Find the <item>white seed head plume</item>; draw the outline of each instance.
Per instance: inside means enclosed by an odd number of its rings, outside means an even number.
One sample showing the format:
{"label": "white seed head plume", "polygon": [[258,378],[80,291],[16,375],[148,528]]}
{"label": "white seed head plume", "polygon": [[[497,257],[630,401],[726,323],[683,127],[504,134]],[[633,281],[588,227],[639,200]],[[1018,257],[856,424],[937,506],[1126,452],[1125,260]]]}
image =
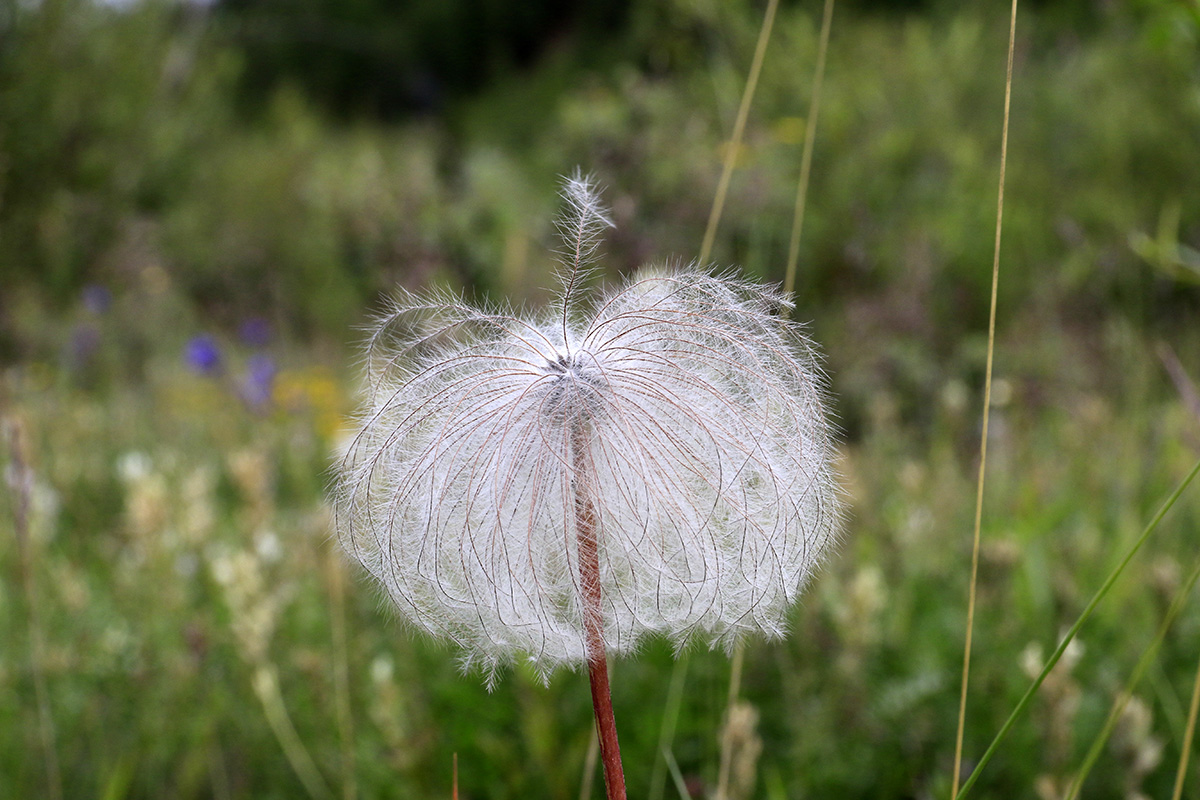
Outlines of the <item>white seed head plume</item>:
{"label": "white seed head plume", "polygon": [[589,268],[605,228],[615,227],[601,203],[598,190],[592,176],[583,176],[577,168],[573,175],[565,180],[561,196],[568,206],[568,212],[558,219],[557,226],[564,245],[559,251],[563,271],[559,277],[563,286],[560,298],[564,341],[568,337],[569,321],[568,317],[574,297]]}
{"label": "white seed head plume", "polygon": [[523,656],[544,672],[563,664],[579,667],[588,659],[577,528],[595,526],[604,646],[609,652],[628,653],[648,634],[662,634],[681,646],[696,636],[729,648],[743,633],[784,634],[786,614],[836,535],[840,516],[832,437],[814,348],[798,326],[777,313],[789,302],[773,290],[737,278],[690,269],[648,269],[581,307],[571,284],[607,220],[589,181],[569,179],[565,193],[575,212],[564,226],[568,248],[582,254],[563,278],[562,308],[531,317],[474,307],[452,296],[404,296],[379,324],[369,344],[370,390],[358,432],[341,464],[336,504],[338,527],[345,548],[378,581],[409,623],[462,646],[466,663],[489,671]]}

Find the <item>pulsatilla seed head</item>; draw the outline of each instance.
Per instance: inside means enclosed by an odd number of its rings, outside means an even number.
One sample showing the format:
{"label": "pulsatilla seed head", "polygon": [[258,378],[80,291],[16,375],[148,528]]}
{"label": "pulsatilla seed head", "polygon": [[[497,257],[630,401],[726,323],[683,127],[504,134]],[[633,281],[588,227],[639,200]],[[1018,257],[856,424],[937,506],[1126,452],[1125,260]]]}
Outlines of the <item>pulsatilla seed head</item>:
{"label": "pulsatilla seed head", "polygon": [[410,624],[462,645],[465,664],[489,671],[522,656],[545,672],[559,665],[581,666],[587,658],[579,563],[579,509],[586,507],[599,555],[604,645],[609,652],[628,653],[648,634],[666,635],[680,646],[696,636],[727,648],[749,631],[780,637],[788,611],[836,537],[840,516],[832,437],[815,350],[798,325],[781,316],[789,301],[768,287],[697,269],[650,269],[589,300],[580,298],[580,276],[606,218],[591,183],[576,176],[564,190],[574,214],[560,225],[566,237],[562,295],[556,305],[533,317],[474,307],[452,296],[404,296],[377,326],[368,347],[369,390],[358,431],[341,464],[335,505],[343,547],[375,578]]}

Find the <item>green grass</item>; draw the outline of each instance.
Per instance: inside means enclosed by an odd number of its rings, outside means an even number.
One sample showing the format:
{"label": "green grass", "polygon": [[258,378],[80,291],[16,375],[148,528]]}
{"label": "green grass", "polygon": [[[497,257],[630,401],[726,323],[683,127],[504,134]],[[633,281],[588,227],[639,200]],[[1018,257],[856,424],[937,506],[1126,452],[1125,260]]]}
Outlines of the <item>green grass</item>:
{"label": "green grass", "polygon": [[[32,441],[34,585],[46,643],[44,664],[66,795],[299,797],[303,792],[252,688],[258,658],[277,669],[289,716],[326,783],[341,787],[330,590],[324,565],[332,534],[323,492],[339,417],[353,406],[346,358],[288,349],[273,409],[262,415],[245,408],[222,381],[190,374],[168,345],[148,358],[144,383],[84,390],[43,363],[9,371],[5,392]],[[953,383],[932,388],[926,429],[899,423],[895,398],[877,397],[858,440],[846,446],[843,468],[853,510],[843,548],[795,612],[792,635],[782,643],[749,643],[743,696],[761,712],[759,777],[791,796],[890,796],[946,788],[952,749],[972,504],[974,411]],[[1025,352],[1029,330],[1001,339],[997,360],[1004,388],[994,414],[972,696],[968,707],[967,756],[980,753],[1028,685],[1021,654],[1032,646],[1048,653],[1169,489],[1193,462],[1199,421],[1187,415],[1146,356],[1152,345],[1128,326],[1114,325],[1095,346],[1095,367],[1064,378],[1052,332],[1042,331],[1038,356]],[[464,797],[575,796],[591,727],[583,676],[559,674],[548,688],[518,669],[489,696],[479,677],[457,675],[453,653],[404,632],[357,575],[351,582],[346,626],[356,777],[361,796],[447,796],[451,755],[458,752]],[[980,796],[1026,793],[1039,779],[1069,776],[1153,632],[1192,557],[1200,500],[1189,492],[1081,632],[1082,656],[1059,678],[1066,701],[1039,694],[982,779]],[[32,690],[27,606],[17,591],[15,541],[6,535],[0,555],[6,576],[0,669],[5,725],[0,731],[0,788],[6,796],[36,795],[44,784]],[[671,673],[671,653],[659,644],[615,667],[615,700],[630,786],[648,785]],[[1185,610],[1137,697],[1153,711],[1153,724],[1140,743],[1162,742],[1163,763],[1145,778],[1145,791],[1159,797],[1171,781],[1200,627],[1193,607]],[[723,653],[693,652],[673,752],[685,774],[714,782],[729,666]],[[232,603],[213,565],[236,553],[249,553],[262,581]],[[1130,760],[1114,752],[1094,770],[1095,787],[1120,786]]]}

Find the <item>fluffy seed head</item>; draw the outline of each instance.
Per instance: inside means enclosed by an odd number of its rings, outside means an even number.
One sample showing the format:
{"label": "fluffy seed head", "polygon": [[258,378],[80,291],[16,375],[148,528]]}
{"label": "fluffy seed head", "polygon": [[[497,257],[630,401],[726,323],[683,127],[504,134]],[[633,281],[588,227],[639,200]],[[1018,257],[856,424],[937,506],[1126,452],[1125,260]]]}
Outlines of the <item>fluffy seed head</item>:
{"label": "fluffy seed head", "polygon": [[339,532],[346,550],[380,583],[407,621],[462,646],[466,663],[489,670],[524,655],[542,671],[587,660],[576,529],[581,499],[589,504],[598,533],[604,644],[609,651],[628,652],[647,634],[663,634],[681,645],[696,635],[727,647],[747,631],[780,636],[787,612],[836,534],[839,512],[830,429],[813,348],[798,326],[779,314],[788,300],[766,287],[696,269],[650,269],[588,302],[579,300],[578,274],[604,216],[591,183],[576,176],[565,189],[575,215],[564,223],[566,266],[559,303],[537,317],[477,308],[451,296],[404,296],[377,326],[368,348],[369,394],[358,431],[341,465],[336,505]]}

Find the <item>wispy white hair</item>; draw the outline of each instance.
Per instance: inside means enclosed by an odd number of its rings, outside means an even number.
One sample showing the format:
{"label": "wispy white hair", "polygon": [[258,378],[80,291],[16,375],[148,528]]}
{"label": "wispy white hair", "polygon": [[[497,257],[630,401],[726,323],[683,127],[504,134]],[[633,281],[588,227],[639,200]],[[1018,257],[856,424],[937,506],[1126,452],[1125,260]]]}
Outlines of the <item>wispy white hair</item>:
{"label": "wispy white hair", "polygon": [[544,672],[562,664],[581,666],[587,658],[577,550],[579,514],[591,514],[598,533],[604,644],[610,652],[627,653],[647,634],[663,634],[681,646],[696,635],[727,648],[745,632],[782,636],[788,611],[836,535],[840,515],[830,428],[814,348],[798,326],[779,313],[789,302],[770,288],[697,269],[649,269],[587,303],[578,299],[577,272],[600,223],[607,223],[590,182],[575,176],[565,189],[576,216],[563,224],[569,268],[559,303],[534,318],[477,308],[451,296],[404,296],[375,329],[368,352],[370,390],[361,425],[342,463],[335,510],[344,547],[374,576],[410,623],[462,645],[465,663],[488,671],[523,655]]}

